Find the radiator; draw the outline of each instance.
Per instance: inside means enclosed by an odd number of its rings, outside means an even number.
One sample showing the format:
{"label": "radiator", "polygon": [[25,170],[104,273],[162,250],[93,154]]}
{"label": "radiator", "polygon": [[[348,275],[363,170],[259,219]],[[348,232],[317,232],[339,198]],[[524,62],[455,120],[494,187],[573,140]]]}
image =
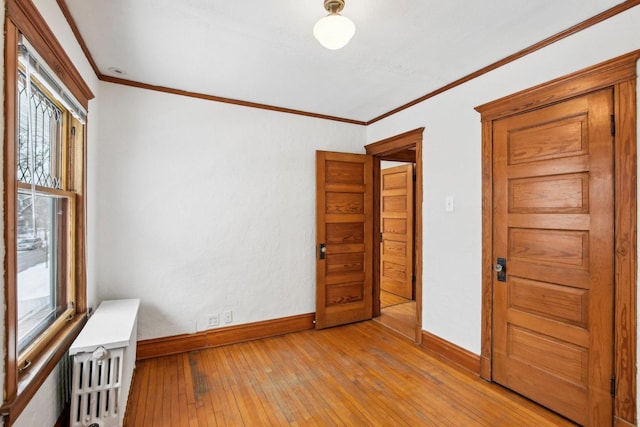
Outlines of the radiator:
{"label": "radiator", "polygon": [[70,423],[71,427],[122,427],[135,361],[137,330],[137,315],[140,299],[121,300],[104,301],[89,320],[70,348],[69,353],[73,358]]}

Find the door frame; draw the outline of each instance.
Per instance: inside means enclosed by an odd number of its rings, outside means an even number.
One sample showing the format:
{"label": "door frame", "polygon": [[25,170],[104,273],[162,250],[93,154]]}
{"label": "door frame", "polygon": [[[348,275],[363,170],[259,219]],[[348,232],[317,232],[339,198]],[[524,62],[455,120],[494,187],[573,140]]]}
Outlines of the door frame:
{"label": "door frame", "polygon": [[[373,317],[380,316],[380,238],[379,227],[380,221],[381,175],[380,160],[415,161],[415,175],[414,232],[414,262],[416,313],[415,331],[414,342],[422,344],[422,211],[423,189],[422,142],[424,126],[398,135],[369,144],[364,147],[367,154],[373,156],[374,216],[373,221],[374,225],[373,236]],[[415,148],[415,156],[410,153]]]}
{"label": "door frame", "polygon": [[614,404],[614,421],[618,424],[636,423],[636,367],[637,220],[637,193],[636,86],[636,64],[640,56],[640,49],[627,54],[537,86],[477,107],[477,111],[481,113],[482,129],[482,310],[481,357],[480,376],[492,381],[493,279],[492,203],[493,175],[492,129],[494,120],[529,111],[592,92],[608,88],[612,89],[614,101],[614,176],[614,270],[615,274],[614,293],[614,332],[613,367],[616,380]]}

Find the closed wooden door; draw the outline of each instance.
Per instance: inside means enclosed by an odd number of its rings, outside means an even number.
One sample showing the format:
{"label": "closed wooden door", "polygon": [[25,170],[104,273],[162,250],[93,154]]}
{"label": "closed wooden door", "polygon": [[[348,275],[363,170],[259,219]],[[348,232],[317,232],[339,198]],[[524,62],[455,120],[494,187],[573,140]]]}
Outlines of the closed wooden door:
{"label": "closed wooden door", "polygon": [[318,151],[316,155],[316,211],[317,233],[316,294],[316,329],[345,324],[372,318],[372,255],[373,211],[372,156]]}
{"label": "closed wooden door", "polygon": [[506,259],[505,281],[498,281],[499,273],[494,273],[494,312],[493,379],[582,425],[599,426],[612,425],[612,400],[610,393],[613,352],[613,242],[614,234],[613,211],[613,140],[611,128],[612,96],[611,91],[600,91],[541,109],[496,121],[493,126],[494,220],[493,236],[494,258]]}
{"label": "closed wooden door", "polygon": [[380,285],[382,290],[413,300],[414,294],[413,279],[413,164],[408,164],[381,170],[381,176],[380,231],[381,235],[380,262]]}

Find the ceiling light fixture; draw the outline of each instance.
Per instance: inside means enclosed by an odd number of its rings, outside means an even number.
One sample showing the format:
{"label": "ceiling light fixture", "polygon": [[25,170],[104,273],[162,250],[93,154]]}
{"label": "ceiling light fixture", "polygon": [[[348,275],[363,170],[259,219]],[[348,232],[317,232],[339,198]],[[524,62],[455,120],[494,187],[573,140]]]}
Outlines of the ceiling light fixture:
{"label": "ceiling light fixture", "polygon": [[324,7],[330,13],[321,19],[315,24],[313,31],[315,37],[322,45],[328,49],[335,50],[344,47],[351,39],[355,33],[355,24],[348,18],[338,13],[343,10],[345,4],[344,0],[324,0]]}

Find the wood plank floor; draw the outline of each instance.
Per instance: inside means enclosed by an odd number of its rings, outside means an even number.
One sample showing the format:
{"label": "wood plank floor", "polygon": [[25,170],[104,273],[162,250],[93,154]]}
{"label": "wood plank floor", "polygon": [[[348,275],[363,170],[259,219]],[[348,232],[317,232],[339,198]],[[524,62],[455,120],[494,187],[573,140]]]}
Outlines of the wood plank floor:
{"label": "wood plank floor", "polygon": [[412,340],[415,341],[416,329],[416,301],[412,301],[394,305],[381,309],[381,316],[374,318],[374,320],[398,332]]}
{"label": "wood plank floor", "polygon": [[128,426],[318,426],[569,426],[573,424],[527,400],[496,385],[455,369],[427,355],[415,344],[375,322],[371,321],[318,331],[313,330],[249,342],[142,361],[138,361],[124,426]]}
{"label": "wood plank floor", "polygon": [[380,296],[381,315],[373,319],[374,320],[400,333],[415,342],[416,330],[416,302],[385,291],[381,289]]}
{"label": "wood plank floor", "polygon": [[380,290],[380,305],[382,309],[396,305],[411,302],[412,300],[405,298],[383,290]]}

